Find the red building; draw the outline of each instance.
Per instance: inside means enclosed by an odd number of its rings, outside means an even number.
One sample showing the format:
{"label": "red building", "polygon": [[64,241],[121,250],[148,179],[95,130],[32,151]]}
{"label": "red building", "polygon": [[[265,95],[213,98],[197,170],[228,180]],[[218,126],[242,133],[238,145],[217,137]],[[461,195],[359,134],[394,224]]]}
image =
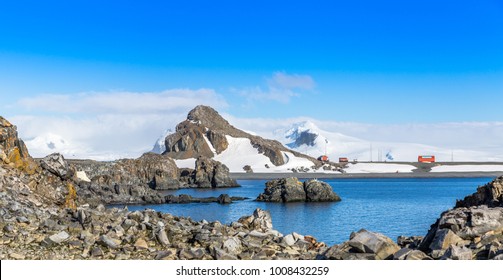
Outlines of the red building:
{"label": "red building", "polygon": [[431,155],[429,156],[418,156],[418,162],[431,163],[435,162],[435,156]]}

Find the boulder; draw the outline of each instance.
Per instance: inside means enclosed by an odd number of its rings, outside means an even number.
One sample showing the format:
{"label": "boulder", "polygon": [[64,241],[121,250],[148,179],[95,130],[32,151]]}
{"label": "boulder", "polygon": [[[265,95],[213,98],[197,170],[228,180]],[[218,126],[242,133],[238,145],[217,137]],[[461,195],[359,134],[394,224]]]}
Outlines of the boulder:
{"label": "boulder", "polygon": [[315,179],[309,180],[303,183],[293,176],[289,178],[285,178],[273,180],[266,182],[266,186],[263,193],[262,193],[257,197],[256,201],[273,202],[314,202],[341,201],[340,197],[335,193],[333,192],[332,187],[328,184]]}
{"label": "boulder", "polygon": [[226,194],[222,194],[217,198],[217,202],[220,204],[228,204],[232,203],[232,200],[230,196]]}
{"label": "boulder", "polygon": [[74,175],[74,171],[72,170],[67,162],[61,154],[57,153],[53,153],[43,158],[40,163],[41,163],[41,167],[55,175],[65,180],[70,178]]}
{"label": "boulder", "polygon": [[319,181],[314,179],[304,182],[304,187],[306,194],[306,201],[309,202],[340,201],[340,197],[335,193],[330,185],[324,182]]}
{"label": "boulder", "polygon": [[389,238],[381,234],[372,232],[365,230],[359,230],[347,243],[353,250],[359,253],[366,253],[375,254],[377,259],[386,259],[391,258],[394,253],[401,249],[400,247]]}
{"label": "boulder", "polygon": [[229,169],[223,164],[219,162],[209,158],[203,157],[199,157],[196,161],[195,166],[195,170],[193,175],[193,182],[197,187],[202,188],[210,188],[233,187],[238,187],[239,185],[234,179],[230,178]]}

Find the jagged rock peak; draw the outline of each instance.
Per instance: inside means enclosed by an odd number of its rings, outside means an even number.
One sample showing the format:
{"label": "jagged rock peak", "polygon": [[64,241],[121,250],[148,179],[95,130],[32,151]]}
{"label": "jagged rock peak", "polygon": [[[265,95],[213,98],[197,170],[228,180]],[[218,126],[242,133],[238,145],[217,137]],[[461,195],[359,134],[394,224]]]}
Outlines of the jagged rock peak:
{"label": "jagged rock peak", "polygon": [[223,118],[216,110],[211,107],[203,105],[198,105],[188,113],[187,120],[200,124],[208,128],[215,130],[223,130],[223,131],[236,128],[230,125],[228,121]]}

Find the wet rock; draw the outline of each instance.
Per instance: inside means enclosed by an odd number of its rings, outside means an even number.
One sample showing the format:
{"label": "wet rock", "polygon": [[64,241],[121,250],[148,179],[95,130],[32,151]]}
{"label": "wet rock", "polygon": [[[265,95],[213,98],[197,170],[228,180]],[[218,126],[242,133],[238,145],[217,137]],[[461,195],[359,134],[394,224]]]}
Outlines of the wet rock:
{"label": "wet rock", "polygon": [[319,181],[314,179],[304,182],[304,187],[306,194],[306,202],[323,202],[328,201],[332,202],[341,200],[339,196],[335,193],[330,185],[324,182]]}
{"label": "wet rock", "polygon": [[340,197],[335,193],[333,191],[331,186],[326,183],[314,179],[301,183],[296,177],[287,178],[272,180],[267,182],[263,193],[262,193],[257,197],[257,201],[274,202],[313,202],[340,201]]}
{"label": "wet rock", "polygon": [[226,194],[222,194],[217,198],[217,202],[220,204],[228,204],[232,203],[232,200],[230,196]]}

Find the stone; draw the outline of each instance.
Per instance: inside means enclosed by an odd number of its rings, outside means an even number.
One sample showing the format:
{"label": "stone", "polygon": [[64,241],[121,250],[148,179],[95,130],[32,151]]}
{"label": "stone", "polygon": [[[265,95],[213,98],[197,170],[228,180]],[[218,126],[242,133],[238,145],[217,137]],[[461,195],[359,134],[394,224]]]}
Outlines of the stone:
{"label": "stone", "polygon": [[220,204],[228,204],[232,203],[232,200],[230,196],[226,194],[222,194],[217,198],[217,202]]}
{"label": "stone", "polygon": [[306,202],[332,202],[341,200],[339,196],[335,193],[330,185],[324,182],[319,181],[315,179],[312,179],[304,182],[304,189],[306,193]]}
{"label": "stone", "polygon": [[229,254],[222,250],[214,247],[212,251],[212,255],[215,260],[237,260],[237,257],[233,255]]}
{"label": "stone", "polygon": [[26,258],[25,255],[17,253],[10,253],[9,256],[9,258],[16,260],[24,260]]}
{"label": "stone", "polygon": [[468,248],[451,245],[442,258],[444,259],[461,260],[472,260],[473,252]]}
{"label": "stone", "polygon": [[55,175],[59,177],[65,179],[69,179],[72,175],[73,177],[73,173],[68,164],[62,155],[58,153],[54,153],[44,157],[41,161],[41,167]]}
{"label": "stone", "polygon": [[292,246],[294,245],[296,241],[293,235],[294,234],[289,234],[285,236],[282,239],[281,243],[287,246]]}
{"label": "stone", "polygon": [[231,255],[236,255],[240,253],[242,249],[242,244],[238,237],[232,237],[225,240],[222,245],[222,249],[223,249],[228,253],[233,254]]}
{"label": "stone", "polygon": [[149,248],[148,244],[147,243],[144,239],[140,238],[139,239],[138,238],[134,244],[134,247],[139,250],[145,250]]}
{"label": "stone", "polygon": [[101,235],[99,239],[101,243],[101,244],[109,248],[113,249],[117,249],[121,243],[120,240],[115,239],[110,237],[106,235]]}
{"label": "stone", "polygon": [[62,231],[58,233],[50,236],[44,239],[42,243],[44,246],[48,247],[60,244],[69,239],[70,237],[70,236],[66,231]]}
{"label": "stone", "polygon": [[306,194],[302,183],[298,179],[294,177],[289,177],[291,178],[286,178],[273,180],[266,182],[266,187],[263,192],[257,197],[256,201],[275,202],[300,202],[306,200]]}
{"label": "stone", "polygon": [[165,246],[169,246],[171,244],[164,228],[161,228],[157,233],[156,235],[157,239],[161,245]]}
{"label": "stone", "polygon": [[442,230],[438,230],[430,246],[430,250],[447,250],[451,245],[455,245],[463,241],[463,240],[452,231],[448,229],[440,229]]}
{"label": "stone", "polygon": [[401,248],[387,237],[381,234],[368,231],[364,230],[361,230],[356,233],[354,237],[347,242],[349,246],[358,252],[363,253],[368,253],[375,254],[377,259],[387,259],[391,257],[396,252]]}
{"label": "stone", "polygon": [[104,255],[104,253],[102,249],[100,247],[96,246],[91,250],[91,256],[94,257],[100,257]]}

